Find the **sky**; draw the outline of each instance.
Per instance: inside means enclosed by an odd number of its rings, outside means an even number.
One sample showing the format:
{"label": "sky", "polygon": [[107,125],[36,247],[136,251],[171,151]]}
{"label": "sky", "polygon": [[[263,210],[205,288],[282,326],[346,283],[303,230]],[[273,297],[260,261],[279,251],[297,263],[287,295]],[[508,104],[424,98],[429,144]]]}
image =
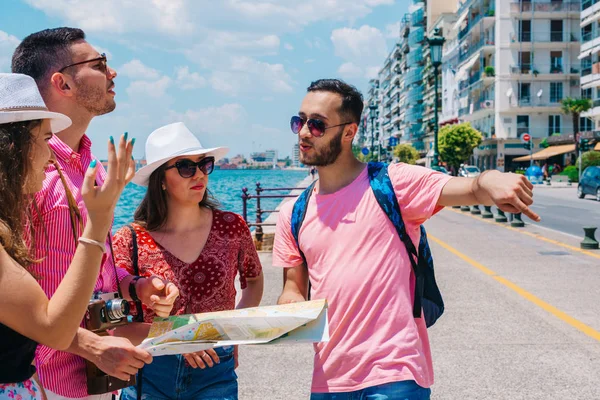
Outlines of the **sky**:
{"label": "sky", "polygon": [[231,156],[269,149],[278,149],[280,159],[290,155],[297,138],[289,129],[289,118],[296,115],[309,82],[322,78],[341,78],[367,92],[369,78],[374,78],[399,34],[399,22],[408,9],[410,0],[50,0],[2,0],[0,19],[0,72],[10,72],[10,58],[19,41],[29,34],[43,29],[62,26],[79,27],[85,31],[89,42],[99,51],[107,53],[109,64],[118,74],[115,83],[117,108],[112,113],[94,118],[87,133],[94,143],[92,149],[97,157],[106,158],[106,138],[127,132],[136,139],[135,158],[143,158],[145,140],[152,131],[168,123],[183,121],[205,147],[228,146]]}

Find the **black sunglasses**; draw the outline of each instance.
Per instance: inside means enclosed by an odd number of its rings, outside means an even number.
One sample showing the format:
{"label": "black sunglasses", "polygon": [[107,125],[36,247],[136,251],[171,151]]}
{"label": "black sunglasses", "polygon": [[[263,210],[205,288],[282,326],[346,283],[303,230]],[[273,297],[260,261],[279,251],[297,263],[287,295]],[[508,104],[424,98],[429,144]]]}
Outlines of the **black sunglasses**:
{"label": "black sunglasses", "polygon": [[348,122],[332,126],[326,126],[324,122],[318,119],[303,119],[298,116],[293,116],[290,122],[290,126],[293,133],[298,134],[306,123],[311,134],[316,137],[322,137],[327,129],[328,129],[354,123],[355,122]]}
{"label": "black sunglasses", "polygon": [[183,178],[189,178],[193,177],[196,173],[197,168],[201,170],[206,176],[212,173],[214,169],[215,158],[211,156],[204,158],[197,162],[187,159],[183,159],[178,161],[173,165],[169,167],[165,168],[165,170],[177,168],[179,175]]}
{"label": "black sunglasses", "polygon": [[100,70],[104,72],[108,71],[107,70],[107,58],[105,53],[102,53],[99,57],[92,59],[79,62],[68,65],[58,70],[59,73],[61,73],[66,69],[75,66],[83,64],[92,62],[101,61],[100,66]]}

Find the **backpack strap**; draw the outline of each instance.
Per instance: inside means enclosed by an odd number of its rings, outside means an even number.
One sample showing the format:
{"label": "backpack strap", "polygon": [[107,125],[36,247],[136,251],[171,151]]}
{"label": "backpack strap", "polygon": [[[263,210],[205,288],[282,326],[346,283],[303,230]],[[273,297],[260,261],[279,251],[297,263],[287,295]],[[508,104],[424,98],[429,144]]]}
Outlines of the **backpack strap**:
{"label": "backpack strap", "polygon": [[[131,233],[132,237],[132,262],[134,274],[135,276],[139,276],[138,254],[137,235],[135,230],[132,225],[127,225],[127,226]],[[137,314],[134,322],[143,322],[143,309],[141,301],[137,300],[135,303]]]}
{"label": "backpack strap", "polygon": [[[296,200],[293,207],[291,221],[291,231],[295,241],[298,250],[302,258],[307,269],[308,269],[308,264],[306,258],[299,245],[299,232],[305,218],[309,200],[317,180],[315,180],[310,184],[308,188],[304,190]],[[307,300],[310,300],[311,286],[310,278],[309,277]]]}
{"label": "backpack strap", "polygon": [[302,258],[303,258],[305,265],[307,265],[306,259],[300,247],[299,242],[299,232],[305,218],[308,205],[310,197],[312,193],[314,187],[317,181],[315,180],[309,187],[302,192],[295,202],[292,212],[291,223],[291,230],[298,249]]}
{"label": "backpack strap", "polygon": [[[419,254],[413,242],[408,234],[403,220],[401,214],[401,210],[395,193],[394,188],[389,176],[386,164],[378,162],[369,162],[367,167],[371,187],[378,203],[395,227],[399,237],[405,246],[407,251],[416,280],[413,310],[413,318],[421,318],[423,290],[424,290],[424,278],[418,263],[419,258]],[[421,239],[420,246],[423,242]]]}

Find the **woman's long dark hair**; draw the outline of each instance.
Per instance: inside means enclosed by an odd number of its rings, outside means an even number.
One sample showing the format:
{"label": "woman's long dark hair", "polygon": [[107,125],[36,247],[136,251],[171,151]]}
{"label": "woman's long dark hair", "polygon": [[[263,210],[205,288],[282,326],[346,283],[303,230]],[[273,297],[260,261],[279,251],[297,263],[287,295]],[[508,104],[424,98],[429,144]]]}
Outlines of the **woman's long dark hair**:
{"label": "woman's long dark hair", "polygon": [[30,157],[34,139],[33,130],[41,126],[41,120],[36,120],[13,123],[0,124],[0,243],[11,257],[25,268],[35,262],[30,248],[24,239],[25,226],[31,227],[30,212],[30,204],[32,197],[26,190],[27,182],[31,167]]}
{"label": "woman's long dark hair", "polygon": [[[142,201],[134,213],[134,221],[140,225],[145,227],[148,231],[155,231],[161,228],[166,222],[168,217],[167,192],[161,188],[165,179],[165,173],[166,163],[157,168],[150,176],[147,191]],[[213,210],[219,208],[219,203],[209,191],[207,187],[203,198],[199,205],[201,207],[205,207]]]}

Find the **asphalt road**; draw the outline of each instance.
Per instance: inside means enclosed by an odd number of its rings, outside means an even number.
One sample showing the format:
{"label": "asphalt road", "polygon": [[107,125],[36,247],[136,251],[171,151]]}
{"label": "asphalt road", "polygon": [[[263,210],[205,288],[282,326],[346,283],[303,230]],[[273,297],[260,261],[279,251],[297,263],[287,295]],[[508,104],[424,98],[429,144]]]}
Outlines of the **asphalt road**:
{"label": "asphalt road", "polygon": [[[587,226],[595,226],[600,228],[600,202],[594,200],[592,196],[588,196],[584,199],[578,199],[576,191],[576,185],[571,188],[544,188],[540,187],[534,190],[534,204],[531,208],[542,217],[541,226],[556,230],[562,232],[582,237],[583,233],[582,227]],[[527,222],[532,222],[525,218],[523,218]]]}

